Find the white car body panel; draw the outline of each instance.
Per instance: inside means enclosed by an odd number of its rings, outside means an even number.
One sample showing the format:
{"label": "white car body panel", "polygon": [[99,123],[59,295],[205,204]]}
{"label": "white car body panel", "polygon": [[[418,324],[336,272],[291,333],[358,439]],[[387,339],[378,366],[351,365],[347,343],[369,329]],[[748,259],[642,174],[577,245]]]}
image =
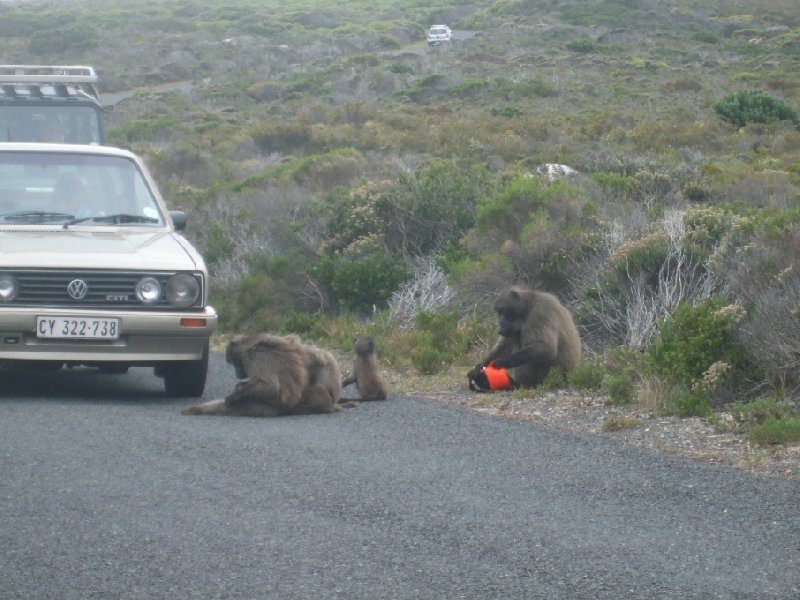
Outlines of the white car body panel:
{"label": "white car body panel", "polygon": [[[178,232],[154,181],[140,158],[125,150],[95,145],[0,143],[0,366],[43,363],[97,366],[152,366],[164,377],[168,395],[200,395],[205,382],[210,337],[217,328],[217,313],[207,304],[208,272],[200,253]],[[73,332],[37,331],[37,323],[91,322],[118,323],[114,338]],[[158,282],[153,297],[145,303],[137,291],[142,281]],[[69,178],[80,181],[79,192],[68,196],[60,182]],[[92,206],[86,216],[65,208],[68,200]],[[189,290],[185,302],[177,290]],[[185,214],[174,213],[179,222],[185,222]]]}

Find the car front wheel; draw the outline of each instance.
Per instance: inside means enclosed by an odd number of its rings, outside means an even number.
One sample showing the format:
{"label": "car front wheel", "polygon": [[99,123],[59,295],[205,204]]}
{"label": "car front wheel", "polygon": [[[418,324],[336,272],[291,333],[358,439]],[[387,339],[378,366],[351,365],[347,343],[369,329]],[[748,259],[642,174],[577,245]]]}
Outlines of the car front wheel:
{"label": "car front wheel", "polygon": [[208,370],[209,348],[208,342],[206,342],[202,358],[195,361],[177,361],[161,365],[156,369],[156,373],[164,378],[164,387],[168,397],[198,397],[203,394]]}

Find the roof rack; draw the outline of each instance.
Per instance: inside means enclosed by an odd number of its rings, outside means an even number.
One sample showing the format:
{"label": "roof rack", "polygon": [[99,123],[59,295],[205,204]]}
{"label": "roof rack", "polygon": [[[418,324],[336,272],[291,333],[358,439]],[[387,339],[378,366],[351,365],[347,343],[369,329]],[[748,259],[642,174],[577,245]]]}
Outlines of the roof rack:
{"label": "roof rack", "polygon": [[7,93],[17,86],[24,87],[29,91],[37,95],[41,93],[41,86],[52,86],[56,91],[57,96],[68,94],[66,85],[98,98],[98,92],[95,85],[98,81],[98,77],[93,67],[89,66],[31,65],[0,65],[0,84]]}
{"label": "roof rack", "polygon": [[93,67],[89,66],[55,66],[33,65],[0,65],[0,81],[12,83],[97,83],[98,78]]}

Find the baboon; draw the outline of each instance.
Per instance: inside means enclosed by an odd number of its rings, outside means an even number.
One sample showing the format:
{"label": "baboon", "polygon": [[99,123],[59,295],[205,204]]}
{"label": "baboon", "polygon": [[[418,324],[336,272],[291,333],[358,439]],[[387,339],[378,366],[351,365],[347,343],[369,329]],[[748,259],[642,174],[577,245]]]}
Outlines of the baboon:
{"label": "baboon", "polygon": [[352,374],[342,381],[342,387],[355,383],[361,399],[365,401],[380,400],[385,400],[389,394],[388,387],[380,371],[375,350],[375,345],[373,339],[367,336],[362,336],[355,339],[355,355]]}
{"label": "baboon", "polygon": [[302,343],[297,335],[279,336],[263,333],[259,334],[236,336],[228,345],[226,351],[226,361],[234,367],[237,377],[243,379],[226,398],[184,408],[181,413],[189,415],[220,414],[224,415],[269,417],[287,415],[334,412],[343,409],[337,403],[341,393],[341,376],[337,361],[327,350]]}
{"label": "baboon", "polygon": [[513,381],[520,387],[535,387],[543,381],[552,367],[559,367],[565,372],[571,371],[579,363],[581,356],[581,338],[571,314],[552,294],[519,286],[513,286],[500,294],[494,305],[499,320],[498,329],[500,339],[480,364],[467,374],[471,381],[477,378],[482,368],[492,363],[498,368],[510,369]]}

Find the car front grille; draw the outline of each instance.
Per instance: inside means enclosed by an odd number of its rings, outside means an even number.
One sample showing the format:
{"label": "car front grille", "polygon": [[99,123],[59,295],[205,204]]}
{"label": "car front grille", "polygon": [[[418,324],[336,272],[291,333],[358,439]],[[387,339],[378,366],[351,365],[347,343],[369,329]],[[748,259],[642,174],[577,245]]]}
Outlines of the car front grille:
{"label": "car front grille", "polygon": [[[161,310],[174,308],[165,297],[167,281],[175,272],[82,271],[65,270],[2,270],[15,276],[19,286],[19,292],[10,304],[17,306],[30,306],[108,309],[112,307],[148,310]],[[161,285],[162,295],[158,302],[146,306],[135,298],[136,283],[144,276],[154,277]],[[70,284],[77,281],[85,282],[86,294],[82,299],[74,299],[69,292]],[[192,273],[200,285],[200,289],[205,290],[202,274]],[[203,293],[193,307],[201,308],[203,304]]]}

